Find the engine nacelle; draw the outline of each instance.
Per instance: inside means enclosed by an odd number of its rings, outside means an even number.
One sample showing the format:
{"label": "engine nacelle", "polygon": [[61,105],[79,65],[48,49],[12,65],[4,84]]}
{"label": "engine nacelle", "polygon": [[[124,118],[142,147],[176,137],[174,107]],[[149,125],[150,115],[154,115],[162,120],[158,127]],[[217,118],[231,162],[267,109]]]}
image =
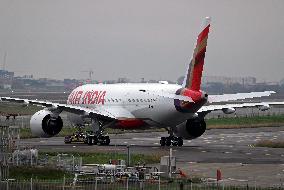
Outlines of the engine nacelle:
{"label": "engine nacelle", "polygon": [[189,119],[186,121],[182,123],[175,127],[174,132],[178,137],[182,137],[184,139],[188,139],[188,140],[197,138],[199,137],[205,132],[206,128],[206,122],[203,120],[205,119],[194,118],[196,119]]}
{"label": "engine nacelle", "polygon": [[223,113],[227,114],[231,114],[235,112],[236,110],[233,108],[224,108],[222,109]]}
{"label": "engine nacelle", "polygon": [[30,124],[30,126],[32,134],[39,137],[51,137],[59,133],[61,130],[63,126],[63,122],[60,116],[56,117],[58,118],[51,117],[52,113],[51,111],[45,110],[41,110],[37,112],[31,117]]}

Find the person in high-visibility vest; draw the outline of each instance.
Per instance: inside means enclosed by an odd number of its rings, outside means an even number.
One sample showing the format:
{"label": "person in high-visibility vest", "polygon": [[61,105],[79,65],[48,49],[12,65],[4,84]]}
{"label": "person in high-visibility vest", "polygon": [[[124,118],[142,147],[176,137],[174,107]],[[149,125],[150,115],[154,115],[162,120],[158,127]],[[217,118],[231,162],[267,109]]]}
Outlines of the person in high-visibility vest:
{"label": "person in high-visibility vest", "polygon": [[217,181],[223,180],[222,179],[222,174],[220,169],[217,169]]}
{"label": "person in high-visibility vest", "polygon": [[178,169],[179,174],[182,178],[186,178],[187,176],[179,167]]}

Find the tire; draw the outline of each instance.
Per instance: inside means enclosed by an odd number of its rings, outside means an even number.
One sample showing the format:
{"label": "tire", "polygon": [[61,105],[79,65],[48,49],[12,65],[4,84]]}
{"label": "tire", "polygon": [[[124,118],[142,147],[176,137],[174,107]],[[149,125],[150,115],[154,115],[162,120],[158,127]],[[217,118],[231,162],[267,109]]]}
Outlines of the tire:
{"label": "tire", "polygon": [[161,137],[160,144],[161,146],[165,146],[166,142],[165,144],[166,138],[165,137]]}
{"label": "tire", "polygon": [[178,146],[178,137],[173,137],[172,145],[174,146]]}
{"label": "tire", "polygon": [[92,144],[93,146],[93,138],[92,137],[88,137],[87,140],[87,144],[91,146]]}
{"label": "tire", "polygon": [[66,144],[70,144],[72,142],[72,138],[67,136],[66,138],[65,136],[64,143]]}
{"label": "tire", "polygon": [[97,145],[98,141],[98,138],[95,136],[91,138],[93,138],[93,144],[96,145]]}
{"label": "tire", "polygon": [[168,137],[168,139],[167,137],[165,142],[166,146],[171,146],[171,138]]}
{"label": "tire", "polygon": [[105,136],[100,136],[100,138],[98,140],[100,146],[105,145]]}
{"label": "tire", "polygon": [[178,137],[177,142],[178,142],[178,146],[183,146],[183,141],[182,137]]}
{"label": "tire", "polygon": [[109,145],[110,144],[110,140],[109,136],[106,136],[106,145]]}

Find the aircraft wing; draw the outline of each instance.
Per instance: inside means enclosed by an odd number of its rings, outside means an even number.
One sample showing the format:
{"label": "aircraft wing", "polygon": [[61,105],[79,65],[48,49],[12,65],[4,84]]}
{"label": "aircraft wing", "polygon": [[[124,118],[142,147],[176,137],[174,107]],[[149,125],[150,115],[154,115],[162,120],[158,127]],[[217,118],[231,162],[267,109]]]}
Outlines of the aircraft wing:
{"label": "aircraft wing", "polygon": [[262,92],[258,92],[242,93],[231,94],[215,95],[209,95],[208,97],[208,101],[209,103],[224,102],[228,101],[239,100],[251,98],[266,96],[270,96],[271,94],[276,93],[273,91],[266,91]]}
{"label": "aircraft wing", "polygon": [[63,111],[64,111],[77,114],[88,115],[94,117],[100,118],[102,119],[106,119],[110,120],[117,119],[115,115],[111,113],[111,110],[109,110],[105,109],[100,106],[99,106],[95,108],[91,108],[66,104],[54,103],[46,101],[32,100],[16,98],[4,97],[0,97],[1,100],[4,101],[12,102],[21,103],[25,105],[35,105],[48,108],[51,111],[55,111],[60,113]]}
{"label": "aircraft wing", "polygon": [[270,106],[284,106],[284,102],[260,102],[258,103],[249,103],[233,104],[215,105],[210,105],[201,107],[198,111],[198,113],[201,113],[206,114],[212,111],[222,110],[227,109],[243,108],[252,107],[256,107],[263,111],[269,109]]}

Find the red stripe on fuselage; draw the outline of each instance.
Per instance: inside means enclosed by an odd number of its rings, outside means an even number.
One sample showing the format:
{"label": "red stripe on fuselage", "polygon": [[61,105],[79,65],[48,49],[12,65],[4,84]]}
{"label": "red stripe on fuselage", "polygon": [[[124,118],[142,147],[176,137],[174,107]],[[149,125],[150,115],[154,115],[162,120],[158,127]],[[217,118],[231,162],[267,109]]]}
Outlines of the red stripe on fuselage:
{"label": "red stripe on fuselage", "polygon": [[144,125],[145,124],[143,120],[134,119],[132,120],[119,120],[117,123],[117,128],[129,129],[133,129],[138,128]]}

